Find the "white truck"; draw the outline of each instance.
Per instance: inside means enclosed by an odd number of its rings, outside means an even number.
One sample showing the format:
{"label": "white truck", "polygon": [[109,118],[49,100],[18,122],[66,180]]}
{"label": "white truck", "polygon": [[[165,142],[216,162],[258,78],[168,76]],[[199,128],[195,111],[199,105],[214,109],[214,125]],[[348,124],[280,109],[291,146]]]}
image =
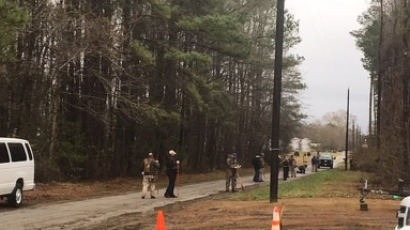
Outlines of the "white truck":
{"label": "white truck", "polygon": [[397,219],[398,223],[395,228],[395,230],[410,230],[410,197],[406,197],[406,198],[402,200],[400,205],[400,209],[397,213]]}
{"label": "white truck", "polygon": [[34,189],[35,185],[34,180],[34,156],[29,142],[26,140],[14,138],[0,138],[0,198],[2,199],[6,197],[9,204],[15,207],[20,207],[23,203],[23,191]]}

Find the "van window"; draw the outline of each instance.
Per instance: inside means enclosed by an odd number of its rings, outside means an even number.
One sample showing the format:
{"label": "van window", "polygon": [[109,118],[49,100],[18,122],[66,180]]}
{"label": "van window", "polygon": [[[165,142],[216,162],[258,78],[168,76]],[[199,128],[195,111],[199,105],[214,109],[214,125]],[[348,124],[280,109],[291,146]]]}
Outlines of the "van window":
{"label": "van window", "polygon": [[27,158],[23,145],[20,143],[8,143],[9,148],[12,160],[12,162],[26,161],[27,159]]}
{"label": "van window", "polygon": [[6,163],[10,162],[10,161],[7,149],[5,143],[0,143],[0,164],[2,163]]}
{"label": "van window", "polygon": [[27,150],[29,156],[30,162],[33,158],[33,156],[31,148],[30,148],[29,144],[25,143],[25,146]]}

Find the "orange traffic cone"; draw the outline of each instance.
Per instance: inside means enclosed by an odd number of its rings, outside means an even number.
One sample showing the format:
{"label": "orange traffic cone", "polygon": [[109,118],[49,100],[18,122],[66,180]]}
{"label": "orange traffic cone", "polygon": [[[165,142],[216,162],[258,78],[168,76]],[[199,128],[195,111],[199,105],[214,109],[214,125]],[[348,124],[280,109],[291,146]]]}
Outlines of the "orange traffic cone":
{"label": "orange traffic cone", "polygon": [[272,226],[271,230],[281,230],[280,216],[279,209],[276,205],[273,210],[273,213]]}
{"label": "orange traffic cone", "polygon": [[164,211],[160,210],[159,209],[157,217],[156,230],[166,230],[165,222],[163,212]]}

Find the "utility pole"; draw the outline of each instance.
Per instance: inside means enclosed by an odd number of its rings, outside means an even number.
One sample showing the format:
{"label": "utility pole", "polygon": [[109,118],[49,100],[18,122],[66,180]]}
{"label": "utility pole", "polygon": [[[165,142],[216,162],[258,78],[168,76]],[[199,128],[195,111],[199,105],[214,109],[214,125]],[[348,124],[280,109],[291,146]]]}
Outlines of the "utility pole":
{"label": "utility pole", "polygon": [[348,153],[349,145],[348,147],[349,141],[349,109],[350,93],[350,89],[348,89],[347,100],[347,108],[346,131],[345,148],[345,169],[347,172],[348,168]]}
{"label": "utility pole", "polygon": [[284,16],[285,0],[277,0],[277,10],[276,27],[275,50],[274,82],[273,98],[272,113],[272,125],[271,148],[271,153],[272,157],[271,166],[270,191],[270,202],[277,202],[278,198],[278,186],[279,156],[280,150],[279,146],[280,130],[280,113],[281,101],[282,79],[283,48],[284,26],[285,17]]}
{"label": "utility pole", "polygon": [[354,118],[352,121],[352,132],[351,143],[350,148],[351,146],[352,151],[355,151],[356,147],[356,126]]}
{"label": "utility pole", "polygon": [[382,159],[380,154],[381,154],[380,148],[381,138],[381,118],[382,114],[381,112],[382,90],[383,90],[382,83],[382,51],[384,27],[384,1],[380,0],[380,27],[379,44],[378,61],[379,65],[378,68],[377,89],[377,104],[376,125],[376,130],[377,150],[379,151],[379,155],[380,159]]}

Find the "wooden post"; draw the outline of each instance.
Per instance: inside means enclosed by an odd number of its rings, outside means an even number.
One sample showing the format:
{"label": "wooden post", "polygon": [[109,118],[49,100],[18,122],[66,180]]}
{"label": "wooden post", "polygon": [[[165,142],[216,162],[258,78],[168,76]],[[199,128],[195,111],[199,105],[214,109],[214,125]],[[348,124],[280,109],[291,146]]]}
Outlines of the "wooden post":
{"label": "wooden post", "polygon": [[280,114],[281,100],[282,78],[283,47],[283,44],[285,12],[284,13],[285,0],[277,0],[277,11],[276,28],[275,51],[275,57],[274,80],[273,100],[272,111],[272,125],[271,148],[271,154],[272,158],[271,165],[270,192],[270,202],[277,202],[278,196],[278,183],[279,159],[278,159],[280,151],[279,141],[280,137]]}

